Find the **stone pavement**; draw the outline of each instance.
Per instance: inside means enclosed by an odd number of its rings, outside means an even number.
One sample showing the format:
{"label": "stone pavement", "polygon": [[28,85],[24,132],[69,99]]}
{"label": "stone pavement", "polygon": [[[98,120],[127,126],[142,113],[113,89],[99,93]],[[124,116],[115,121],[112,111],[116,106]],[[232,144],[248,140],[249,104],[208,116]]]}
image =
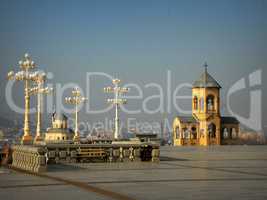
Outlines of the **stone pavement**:
{"label": "stone pavement", "polygon": [[48,172],[44,174],[47,177],[40,177],[9,170],[0,169],[0,199],[37,199],[70,199],[142,199],[146,200],[169,199],[217,199],[267,199],[267,146],[225,146],[203,147],[170,147],[166,146],[161,148],[161,159],[160,163],[143,162],[123,163],[98,163],[55,165],[49,166]]}

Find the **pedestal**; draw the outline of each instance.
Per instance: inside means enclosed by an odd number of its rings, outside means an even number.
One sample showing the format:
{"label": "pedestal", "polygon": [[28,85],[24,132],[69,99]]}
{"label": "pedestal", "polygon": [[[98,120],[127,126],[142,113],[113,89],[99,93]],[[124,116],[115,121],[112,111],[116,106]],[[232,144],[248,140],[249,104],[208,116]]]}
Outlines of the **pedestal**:
{"label": "pedestal", "polygon": [[79,143],[80,141],[80,137],[75,135],[73,138],[73,142],[75,143]]}
{"label": "pedestal", "polygon": [[29,145],[33,143],[33,139],[31,135],[25,135],[22,137],[21,144],[25,145]]}

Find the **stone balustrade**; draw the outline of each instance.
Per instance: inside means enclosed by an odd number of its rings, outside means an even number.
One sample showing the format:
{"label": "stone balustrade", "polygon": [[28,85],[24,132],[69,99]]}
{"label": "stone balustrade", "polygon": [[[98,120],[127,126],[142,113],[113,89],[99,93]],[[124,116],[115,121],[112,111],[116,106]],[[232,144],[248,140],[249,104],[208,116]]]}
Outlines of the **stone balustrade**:
{"label": "stone balustrade", "polygon": [[124,147],[120,146],[122,147],[113,147],[109,148],[108,153],[108,161],[111,162],[124,162],[137,161],[141,161],[140,154],[140,147],[137,147],[135,148],[131,146],[130,147],[128,146]]}
{"label": "stone balustrade", "polygon": [[159,145],[152,144],[152,145],[146,144],[148,145],[132,144],[47,144],[46,147],[47,155],[48,159],[48,163],[52,163],[86,162],[102,161],[105,162],[121,162],[144,161],[150,161],[155,162],[159,161],[159,153],[160,155]]}
{"label": "stone balustrade", "polygon": [[147,161],[158,162],[160,154],[159,145],[153,145],[145,144],[143,145],[137,144],[74,144],[51,144],[43,146],[19,145],[12,145],[12,167],[33,172],[44,172],[47,168],[47,164],[52,163],[90,162],[98,161],[109,162],[126,162]]}
{"label": "stone balustrade", "polygon": [[42,172],[46,171],[47,167],[46,162],[45,151],[43,147],[37,147],[25,145],[16,145],[12,146],[12,148],[13,153],[12,154],[12,167],[28,171],[35,172]]}

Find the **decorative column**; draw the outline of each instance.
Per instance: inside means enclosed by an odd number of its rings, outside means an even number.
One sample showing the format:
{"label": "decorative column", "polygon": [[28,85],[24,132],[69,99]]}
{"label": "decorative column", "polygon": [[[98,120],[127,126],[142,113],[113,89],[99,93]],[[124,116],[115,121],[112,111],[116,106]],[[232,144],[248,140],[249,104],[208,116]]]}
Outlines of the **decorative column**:
{"label": "decorative column", "polygon": [[120,127],[119,122],[120,124],[119,115],[119,106],[122,104],[126,104],[128,100],[121,98],[121,95],[128,92],[129,90],[129,88],[123,88],[119,87],[119,83],[122,81],[118,79],[113,79],[112,82],[114,86],[115,87],[108,87],[104,88],[104,92],[108,93],[112,93],[114,94],[114,98],[112,99],[108,99],[107,102],[112,104],[115,105],[115,114],[114,121],[115,125],[114,132],[114,139],[118,139],[120,135]]}
{"label": "decorative column", "polygon": [[41,122],[42,104],[42,100],[43,94],[48,94],[52,92],[53,88],[44,87],[44,83],[46,79],[46,74],[43,72],[38,72],[35,77],[34,81],[37,85],[37,86],[30,89],[30,93],[32,94],[36,94],[37,96],[37,117],[36,134],[34,140],[35,143],[41,142],[43,138],[41,134]]}
{"label": "decorative column", "polygon": [[29,55],[29,54],[26,53],[21,61],[19,61],[19,65],[21,69],[22,70],[15,73],[12,71],[8,73],[8,80],[24,81],[25,85],[24,86],[25,107],[24,116],[24,133],[21,142],[23,144],[31,144],[32,142],[32,136],[30,132],[29,116],[30,106],[30,95],[29,91],[30,85],[30,81],[31,81],[35,78],[36,72],[31,72],[31,70],[35,68],[35,64],[34,61],[32,61]]}
{"label": "decorative column", "polygon": [[69,97],[65,98],[65,102],[69,104],[71,104],[75,106],[75,132],[74,139],[73,137],[74,142],[79,142],[80,140],[80,136],[78,128],[78,105],[82,103],[86,100],[88,99],[84,97],[81,97],[81,93],[77,87],[72,90],[72,97]]}

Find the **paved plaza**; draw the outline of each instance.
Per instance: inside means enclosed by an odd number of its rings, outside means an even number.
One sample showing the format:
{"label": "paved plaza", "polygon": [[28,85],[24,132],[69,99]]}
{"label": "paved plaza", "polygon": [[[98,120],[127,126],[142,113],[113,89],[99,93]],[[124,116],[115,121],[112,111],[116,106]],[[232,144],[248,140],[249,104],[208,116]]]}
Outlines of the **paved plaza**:
{"label": "paved plaza", "polygon": [[75,200],[82,199],[136,199],[140,200],[183,199],[217,199],[267,199],[267,146],[224,146],[202,147],[172,147],[166,146],[161,148],[161,161],[158,163],[144,162],[122,163],[95,163],[79,164],[57,165],[50,165],[48,171],[41,177],[1,168],[0,171],[0,199],[17,200],[36,199],[40,200],[53,199]]}

